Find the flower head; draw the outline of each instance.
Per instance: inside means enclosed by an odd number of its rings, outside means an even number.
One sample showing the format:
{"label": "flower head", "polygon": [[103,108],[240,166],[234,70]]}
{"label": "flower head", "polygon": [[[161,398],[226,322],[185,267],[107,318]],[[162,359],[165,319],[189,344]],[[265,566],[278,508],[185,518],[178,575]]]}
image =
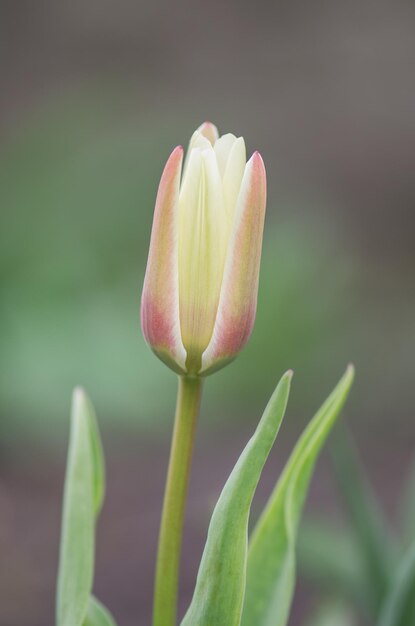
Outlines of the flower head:
{"label": "flower head", "polygon": [[249,338],[255,318],[259,270],[266,199],[266,176],[262,158],[256,151],[247,163],[244,138],[228,134],[219,136],[215,126],[207,121],[192,136],[186,158],[183,165],[183,149],[179,147],[174,150],[166,164],[160,183],[155,210],[148,261],[142,297],[141,314],[143,332],[147,342],[159,357],[180,374],[203,375],[224,365],[236,356]]}

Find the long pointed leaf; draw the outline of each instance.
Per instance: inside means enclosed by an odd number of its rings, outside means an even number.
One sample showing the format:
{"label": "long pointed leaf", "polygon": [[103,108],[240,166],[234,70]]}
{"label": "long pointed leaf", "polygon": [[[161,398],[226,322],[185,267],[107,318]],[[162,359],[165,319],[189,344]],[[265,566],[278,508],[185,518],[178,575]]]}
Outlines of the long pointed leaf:
{"label": "long pointed leaf", "polygon": [[353,369],[350,365],[347,371],[334,390],[310,423],[299,440],[253,533],[248,552],[247,585],[242,620],[242,626],[285,626],[289,614],[295,582],[295,546],[297,530],[302,509],[307,490],[317,456],[331,429],[344,403],[353,380]]}
{"label": "long pointed leaf", "polygon": [[279,430],[287,404],[292,373],[288,371],[282,378],[268,404],[257,428],[241,455],[222,491],[212,516],[207,539],[199,570],[193,599],[186,615],[182,622],[182,626],[239,626],[245,585],[245,578],[247,543],[247,531],[251,502],[264,465]]}
{"label": "long pointed leaf", "polygon": [[93,405],[88,396],[85,393],[85,402],[87,410],[92,455],[93,473],[93,489],[94,497],[95,517],[97,518],[101,510],[105,494],[105,465],[101,439],[99,433],[97,421]]}
{"label": "long pointed leaf", "polygon": [[72,404],[70,438],[65,482],[61,540],[57,593],[57,626],[82,626],[87,614],[92,586],[94,569],[95,531],[96,516],[101,506],[104,490],[104,479],[102,450],[92,406],[84,391],[78,388],[74,391]]}

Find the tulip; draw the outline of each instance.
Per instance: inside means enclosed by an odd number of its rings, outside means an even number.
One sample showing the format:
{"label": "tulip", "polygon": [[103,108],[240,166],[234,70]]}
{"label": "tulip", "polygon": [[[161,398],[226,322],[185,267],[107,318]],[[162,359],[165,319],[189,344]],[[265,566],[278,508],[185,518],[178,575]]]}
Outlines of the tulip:
{"label": "tulip", "polygon": [[167,161],[158,190],[141,305],[141,320],[144,337],[157,356],[180,375],[172,441],[158,544],[154,597],[153,626],[173,626],[176,622],[177,597],[181,544],[185,506],[196,424],[200,404],[203,377],[226,364],[238,354],[250,336],[255,318],[259,272],[266,199],[266,174],[261,156],[256,151],[247,163],[244,139],[227,134],[220,137],[215,126],[207,121],[192,136],[186,158],[181,146],[175,148]]}
{"label": "tulip", "polygon": [[205,375],[223,366],[238,354],[250,336],[255,318],[259,270],[266,199],[266,175],[261,155],[256,151],[247,163],[244,139],[230,134],[219,136],[215,126],[207,121],[193,134],[184,166],[182,146],[175,148],[167,162],[160,182],[156,203],[148,261],[142,297],[141,316],[144,337],[156,355],[179,374]]}

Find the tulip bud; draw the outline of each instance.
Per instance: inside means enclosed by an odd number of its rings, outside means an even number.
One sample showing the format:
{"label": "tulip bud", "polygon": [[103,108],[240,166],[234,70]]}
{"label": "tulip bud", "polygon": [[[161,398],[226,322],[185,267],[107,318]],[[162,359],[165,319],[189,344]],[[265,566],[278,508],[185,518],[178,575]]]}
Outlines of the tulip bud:
{"label": "tulip bud", "polygon": [[178,374],[205,375],[221,367],[234,358],[246,343],[251,333],[255,317],[266,198],[266,175],[261,155],[256,151],[247,163],[244,139],[228,134],[219,137],[217,129],[213,124],[206,122],[192,135],[182,174],[183,148],[177,147],[167,161],[158,190],[141,305],[141,322],[145,339],[155,353]]}

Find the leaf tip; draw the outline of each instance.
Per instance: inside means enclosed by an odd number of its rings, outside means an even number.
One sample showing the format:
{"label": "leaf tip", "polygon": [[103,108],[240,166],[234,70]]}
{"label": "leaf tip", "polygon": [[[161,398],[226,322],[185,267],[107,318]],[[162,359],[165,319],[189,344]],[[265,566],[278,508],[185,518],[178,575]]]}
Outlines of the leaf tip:
{"label": "leaf tip", "polygon": [[355,374],[355,369],[354,364],[350,362],[347,367],[346,369],[345,376],[346,377],[350,379],[350,382],[354,382],[353,381]]}
{"label": "leaf tip", "polygon": [[82,386],[77,385],[74,389],[73,392],[73,396],[72,394],[73,401],[80,401],[85,399],[86,397],[86,393]]}
{"label": "leaf tip", "polygon": [[294,372],[292,369],[290,369],[286,371],[281,378],[281,382],[287,383],[289,386],[291,383],[291,382]]}
{"label": "leaf tip", "polygon": [[72,419],[79,418],[87,414],[89,405],[89,401],[88,396],[84,388],[77,385],[74,389],[72,395]]}
{"label": "leaf tip", "polygon": [[86,406],[88,399],[88,397],[84,388],[78,385],[74,389],[72,393],[72,410],[74,414],[80,414]]}

